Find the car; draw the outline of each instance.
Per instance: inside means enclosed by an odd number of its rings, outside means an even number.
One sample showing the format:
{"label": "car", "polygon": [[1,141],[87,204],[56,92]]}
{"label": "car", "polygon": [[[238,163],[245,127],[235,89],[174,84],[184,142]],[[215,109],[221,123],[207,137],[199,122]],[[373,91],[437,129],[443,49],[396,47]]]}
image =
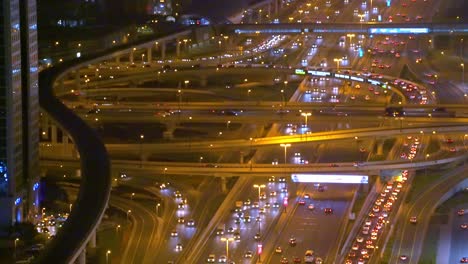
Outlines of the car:
{"label": "car", "polygon": [[322,264],[323,262],[322,258],[318,257],[317,257],[315,261],[315,264]]}
{"label": "car", "polygon": [[246,251],[244,254],[244,258],[252,258],[253,254],[252,251]]}
{"label": "car", "polygon": [[296,246],[297,240],[296,242],[296,238],[292,237],[289,239],[289,245],[292,246]]}
{"label": "car", "polygon": [[278,202],[274,202],[272,206],[274,208],[279,208],[280,206]]}
{"label": "car", "polygon": [[275,253],[280,254],[283,252],[282,248],[279,246],[275,248]]}
{"label": "car", "polygon": [[315,209],[315,205],[313,204],[309,204],[308,207],[309,210],[314,210]]}
{"label": "car", "polygon": [[468,263],[468,257],[463,257],[460,259],[460,263]]}
{"label": "car", "polygon": [[362,243],[364,240],[364,238],[360,236],[359,235],[356,239],[356,240],[358,243]]}
{"label": "car", "polygon": [[408,259],[408,256],[404,255],[402,255],[398,258],[400,258],[400,260],[405,261]]}
{"label": "car", "polygon": [[280,263],[283,264],[288,264],[289,262],[287,258],[283,257],[282,256]]}
{"label": "car", "polygon": [[216,258],[214,254],[209,254],[208,259],[207,257],[207,262],[210,263],[214,263]]}
{"label": "car", "polygon": [[356,252],[355,251],[351,251],[348,253],[348,257],[353,258],[357,257],[356,256]]}
{"label": "car", "polygon": [[177,223],[181,224],[185,223],[185,218],[184,217],[180,217],[177,219]]}
{"label": "car", "polygon": [[302,261],[300,257],[295,256],[292,258],[293,262],[294,263],[301,263]]}
{"label": "car", "polygon": [[460,228],[463,229],[467,229],[468,228],[468,224],[466,223],[464,223],[460,225]]}
{"label": "car", "polygon": [[359,259],[358,259],[357,263],[360,264],[365,264],[365,260],[361,258]]}
{"label": "car", "polygon": [[176,230],[172,230],[170,234],[171,237],[177,237],[178,236],[178,232]]}
{"label": "car", "polygon": [[359,250],[359,244],[355,243],[354,243],[351,248],[353,250],[357,250],[355,251]]}
{"label": "car", "polygon": [[303,195],[303,198],[306,199],[310,199],[310,194],[307,193]]}
{"label": "car", "polygon": [[353,264],[353,261],[350,259],[346,259],[345,262],[345,264]]}
{"label": "car", "polygon": [[256,233],[254,237],[255,240],[258,241],[262,238],[261,237],[260,233]]}
{"label": "car", "polygon": [[325,214],[333,214],[333,209],[331,208],[325,208],[324,211]]}
{"label": "car", "polygon": [[284,182],[282,183],[286,182],[286,178],[284,177],[280,177],[279,180],[279,182]]}
{"label": "car", "polygon": [[277,194],[277,192],[275,191],[271,191],[270,194],[270,196],[276,196]]}
{"label": "car", "polygon": [[324,186],[319,186],[318,188],[318,192],[324,192],[325,189]]}
{"label": "car", "polygon": [[227,261],[227,257],[224,255],[222,255],[218,260],[219,263],[226,263]]}
{"label": "car", "polygon": [[175,248],[176,251],[182,251],[183,247],[181,243],[178,243]]}
{"label": "car", "polygon": [[298,204],[301,205],[305,205],[305,201],[303,200],[299,200]]}
{"label": "car", "polygon": [[465,210],[463,209],[461,209],[457,211],[458,216],[463,216],[465,214]]}

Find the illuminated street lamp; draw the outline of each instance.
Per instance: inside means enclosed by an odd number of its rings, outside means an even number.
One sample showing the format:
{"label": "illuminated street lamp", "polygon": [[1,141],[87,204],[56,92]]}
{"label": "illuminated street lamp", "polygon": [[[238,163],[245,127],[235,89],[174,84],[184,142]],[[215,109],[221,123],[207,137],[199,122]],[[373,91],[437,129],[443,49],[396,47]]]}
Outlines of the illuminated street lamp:
{"label": "illuminated street lamp", "polygon": [[221,241],[226,243],[226,259],[229,260],[229,242],[233,242],[234,240],[235,239],[231,237],[227,238],[229,237],[221,237],[220,241],[221,239]]}
{"label": "illuminated street lamp", "polygon": [[462,83],[463,91],[465,86],[464,79],[464,63],[461,63],[460,65],[462,68]]}
{"label": "illuminated street lamp", "polygon": [[288,163],[287,162],[287,148],[291,146],[292,145],[288,143],[286,144],[279,144],[281,145],[279,146],[284,148],[284,164]]}
{"label": "illuminated street lamp", "polygon": [[305,113],[304,112],[300,114],[302,115],[300,116],[304,116],[305,120],[305,126],[307,129],[308,123],[308,117],[312,115],[313,114],[309,112]]}
{"label": "illuminated street lamp", "polygon": [[107,264],[109,260],[109,256],[111,253],[111,251],[109,250],[107,250],[106,255],[106,264]]}
{"label": "illuminated street lamp", "polygon": [[185,89],[187,89],[187,87],[190,82],[189,80],[185,80],[184,83]]}
{"label": "illuminated street lamp", "polygon": [[140,134],[140,167],[143,167],[143,145],[144,135],[142,134]]}
{"label": "illuminated street lamp", "polygon": [[16,255],[17,243],[18,243],[20,239],[19,238],[15,238],[14,243],[14,257],[16,260]]}
{"label": "illuminated street lamp", "polygon": [[337,71],[339,71],[340,65],[340,64],[342,61],[342,59],[340,58],[334,58],[334,62],[338,63],[337,64]]}
{"label": "illuminated street lamp", "polygon": [[178,98],[179,99],[178,102],[178,111],[180,117],[181,109],[182,94],[182,90],[179,89],[177,92]]}
{"label": "illuminated street lamp", "polygon": [[352,45],[352,38],[355,37],[355,34],[347,34],[347,37],[351,38],[350,39],[350,48]]}
{"label": "illuminated street lamp", "polygon": [[129,221],[129,215],[130,215],[132,211],[131,210],[127,210],[126,214],[127,218],[127,221]]}
{"label": "illuminated street lamp", "polygon": [[156,205],[156,213],[158,217],[159,215],[159,208],[161,205],[162,204],[158,203]]}
{"label": "illuminated street lamp", "polygon": [[260,199],[261,189],[266,187],[266,185],[262,184],[260,185],[258,184],[254,184],[253,187],[258,189],[258,195],[259,201],[260,203]]}

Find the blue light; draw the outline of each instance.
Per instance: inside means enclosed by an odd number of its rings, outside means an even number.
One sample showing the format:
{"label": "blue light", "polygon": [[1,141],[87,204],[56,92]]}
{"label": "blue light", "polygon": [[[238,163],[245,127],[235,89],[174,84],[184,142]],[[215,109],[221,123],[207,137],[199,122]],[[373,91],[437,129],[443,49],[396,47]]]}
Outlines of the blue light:
{"label": "blue light", "polygon": [[387,0],[386,3],[388,8],[389,7],[391,6],[391,0]]}
{"label": "blue light", "polygon": [[36,191],[39,187],[39,183],[35,183],[33,186],[33,191]]}
{"label": "blue light", "polygon": [[21,203],[21,198],[19,197],[15,199],[15,205],[17,205]]}
{"label": "blue light", "polygon": [[364,50],[363,52],[362,48],[359,48],[359,56],[361,59],[364,55]]}
{"label": "blue light", "polygon": [[427,28],[370,28],[369,31],[369,33],[374,34],[424,34],[429,33],[429,29]]}

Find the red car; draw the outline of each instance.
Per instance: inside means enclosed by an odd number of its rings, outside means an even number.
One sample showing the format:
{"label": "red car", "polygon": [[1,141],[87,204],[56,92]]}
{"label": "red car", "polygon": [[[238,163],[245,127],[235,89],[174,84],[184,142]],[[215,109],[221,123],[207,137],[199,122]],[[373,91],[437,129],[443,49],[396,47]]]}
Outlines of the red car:
{"label": "red car", "polygon": [[333,209],[331,208],[325,208],[324,210],[325,214],[333,214]]}
{"label": "red car", "polygon": [[299,257],[293,257],[293,263],[301,263],[301,258]]}
{"label": "red car", "polygon": [[463,209],[459,209],[461,210],[458,210],[457,214],[460,216],[463,216],[465,214],[465,210]]}

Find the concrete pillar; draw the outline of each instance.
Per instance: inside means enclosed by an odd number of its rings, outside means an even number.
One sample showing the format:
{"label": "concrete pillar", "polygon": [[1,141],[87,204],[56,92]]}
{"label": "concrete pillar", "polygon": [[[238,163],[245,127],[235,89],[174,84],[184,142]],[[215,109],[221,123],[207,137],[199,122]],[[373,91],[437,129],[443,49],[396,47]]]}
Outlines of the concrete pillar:
{"label": "concrete pillar", "polygon": [[77,264],[86,264],[86,249],[83,249],[83,250],[78,257],[76,261]]}
{"label": "concrete pillar", "polygon": [[223,193],[227,193],[227,181],[226,177],[221,177],[221,189]]}
{"label": "concrete pillar", "polygon": [[240,164],[244,164],[244,152],[241,151],[240,154]]}
{"label": "concrete pillar", "polygon": [[378,140],[377,143],[377,155],[383,155],[383,152],[384,140]]}
{"label": "concrete pillar", "polygon": [[161,43],[161,56],[162,60],[165,60],[166,52],[166,43],[167,42],[163,41]]}
{"label": "concrete pillar", "polygon": [[180,47],[181,43],[179,42],[181,42],[179,38],[177,38],[176,41],[176,57],[178,58],[180,55]]}
{"label": "concrete pillar", "polygon": [[76,169],[75,172],[75,177],[81,177],[81,169]]}
{"label": "concrete pillar", "polygon": [[134,49],[131,49],[129,57],[129,61],[132,65],[134,62]]}
{"label": "concrete pillar", "polygon": [[207,77],[208,76],[204,75],[200,77],[200,86],[202,87],[206,87],[207,85]]}
{"label": "concrete pillar", "polygon": [[96,231],[95,229],[92,233],[88,242],[88,246],[91,248],[96,248]]}
{"label": "concrete pillar", "polygon": [[57,126],[53,124],[51,126],[51,143],[57,143]]}
{"label": "concrete pillar", "polygon": [[119,54],[117,57],[116,55],[115,61],[116,63],[120,63],[121,56]]}
{"label": "concrete pillar", "polygon": [[152,47],[149,47],[147,50],[147,59],[148,63],[151,63],[152,59]]}

